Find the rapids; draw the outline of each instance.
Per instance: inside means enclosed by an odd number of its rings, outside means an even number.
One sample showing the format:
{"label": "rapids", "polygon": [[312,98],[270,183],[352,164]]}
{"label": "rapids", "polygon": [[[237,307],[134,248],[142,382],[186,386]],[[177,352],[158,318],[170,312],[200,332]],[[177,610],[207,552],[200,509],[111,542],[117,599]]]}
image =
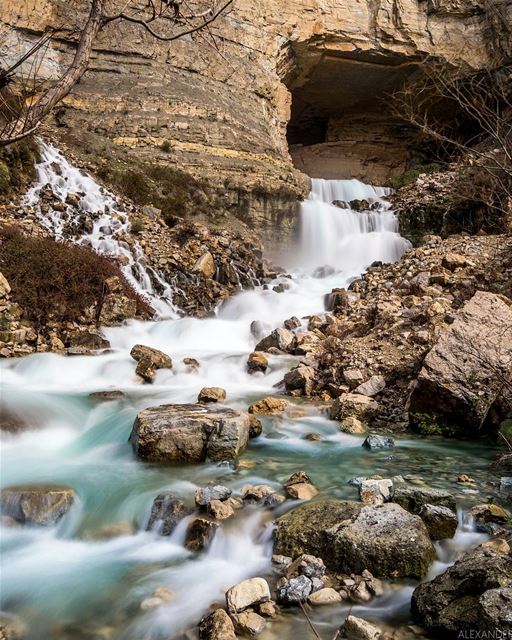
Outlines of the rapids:
{"label": "rapids", "polygon": [[[409,439],[399,440],[394,452],[369,452],[361,447],[362,438],[343,434],[313,405],[304,405],[303,417],[264,420],[264,435],[252,442],[237,468],[220,463],[178,468],[144,464],[134,460],[127,440],[136,412],[154,404],[194,402],[202,386],[221,386],[227,390],[227,405],[244,409],[253,399],[277,392],[274,387],[296,359],[270,355],[270,373],[249,375],[244,365],[257,340],[251,332],[251,322],[258,320],[263,330],[275,328],[286,318],[324,312],[324,296],[334,287],[345,287],[375,260],[396,261],[410,244],[398,234],[396,218],[384,198],[386,190],[351,181],[313,180],[312,194],[301,210],[300,242],[282,258],[292,277],[278,279],[289,288],[278,294],[269,286],[243,292],[222,305],[213,317],[201,320],[175,315],[168,285],[162,283],[163,296],[155,293],[139,246],[127,247],[120,238],[129,223],[127,215],[109,193],[71,165],[56,149],[46,146],[38,181],[26,197],[36,207],[45,184],[49,182],[64,203],[69,192],[83,191],[81,206],[85,212],[100,211],[92,232],[78,238],[100,251],[128,256],[127,275],[143,291],[159,301],[161,314],[174,316],[154,322],[132,321],[120,327],[103,330],[113,349],[93,357],[63,357],[48,353],[0,362],[3,406],[24,418],[29,428],[18,434],[2,434],[2,486],[26,483],[70,484],[79,494],[79,501],[54,529],[0,527],[2,560],[1,609],[18,614],[28,624],[28,640],[64,639],[169,640],[197,623],[213,602],[222,600],[225,589],[244,578],[271,573],[271,518],[276,515],[249,507],[233,522],[226,523],[207,552],[195,557],[183,547],[184,524],[167,539],[145,530],[152,499],[166,489],[192,504],[195,489],[214,479],[236,490],[249,483],[267,483],[277,487],[294,471],[305,468],[321,491],[337,496],[355,498],[355,489],[346,483],[351,477],[373,473],[421,477],[434,486],[453,486],[453,470],[470,468],[472,477],[484,483],[489,450],[469,444]],[[386,622],[407,621],[412,583],[403,583],[368,605],[352,607],[355,614]],[[129,351],[136,342],[155,347],[172,355],[174,369],[159,371],[154,385],[138,384]],[[460,513],[461,525],[454,541],[438,544],[439,558],[432,572],[439,571],[461,551],[482,539]],[[268,625],[261,640],[309,639],[310,633],[298,611],[290,611],[281,621]],[[312,613],[322,637],[330,639],[349,609],[344,604]],[[175,594],[169,604],[144,612],[140,603],[161,585]],[[41,220],[57,236],[62,234],[67,212],[40,211]],[[374,208],[367,214],[332,205],[332,200],[348,201],[366,198]],[[120,388],[126,397],[98,404],[89,397],[90,392]],[[192,372],[181,360],[191,356],[200,361],[200,369]],[[325,436],[321,442],[304,441],[303,436],[314,431]]]}

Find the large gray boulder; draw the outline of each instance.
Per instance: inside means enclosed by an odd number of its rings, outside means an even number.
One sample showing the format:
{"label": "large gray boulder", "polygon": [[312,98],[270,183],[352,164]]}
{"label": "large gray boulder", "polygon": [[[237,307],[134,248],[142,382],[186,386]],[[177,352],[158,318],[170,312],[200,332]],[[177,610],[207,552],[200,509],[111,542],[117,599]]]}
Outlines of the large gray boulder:
{"label": "large gray boulder", "polygon": [[499,629],[505,632],[512,632],[511,586],[512,582],[512,556],[487,546],[481,546],[467,553],[452,566],[433,580],[422,584],[415,589],[411,602],[413,618],[431,633],[445,637],[454,637],[465,631],[474,633]]}
{"label": "large gray boulder", "polygon": [[56,524],[68,511],[72,506],[76,497],[74,490],[66,486],[39,486],[24,485],[8,487],[0,491],[0,507],[2,515],[10,517],[22,524],[36,526],[50,526]]}
{"label": "large gray boulder", "polygon": [[208,459],[214,461],[233,460],[246,448],[249,438],[250,418],[246,412],[238,412],[228,408],[221,408],[196,404],[190,405],[165,405],[149,408],[139,413],[133,425],[130,439],[135,455],[142,460],[153,462],[176,463],[199,463]]}
{"label": "large gray boulder", "polygon": [[512,309],[500,295],[479,291],[458,311],[453,323],[442,332],[438,341],[426,357],[410,399],[409,415],[412,425],[421,430],[444,432],[454,435],[477,435],[494,403],[502,393],[508,379],[512,377]]}
{"label": "large gray boulder", "polygon": [[322,558],[327,567],[334,571],[361,574],[365,569],[379,577],[421,577],[426,574],[435,557],[435,551],[424,524],[418,516],[409,513],[397,504],[389,503],[377,506],[366,506],[362,503],[349,501],[325,500],[304,504],[279,518],[276,524],[274,554],[295,557],[306,553]]}

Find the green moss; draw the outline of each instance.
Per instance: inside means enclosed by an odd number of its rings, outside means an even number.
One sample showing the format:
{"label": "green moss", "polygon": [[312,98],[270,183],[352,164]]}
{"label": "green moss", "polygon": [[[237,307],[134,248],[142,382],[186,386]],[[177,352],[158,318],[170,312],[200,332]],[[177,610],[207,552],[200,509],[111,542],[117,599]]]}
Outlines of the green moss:
{"label": "green moss", "polygon": [[143,231],[145,226],[144,221],[140,218],[135,218],[131,223],[131,231],[136,234],[138,234],[142,232]]}
{"label": "green moss", "polygon": [[414,430],[421,435],[430,436],[460,437],[462,429],[460,426],[443,423],[436,414],[416,413],[411,415],[411,420]]}
{"label": "green moss", "polygon": [[10,188],[11,184],[11,177],[9,168],[5,162],[0,161],[0,193],[5,193]]}
{"label": "green moss", "polygon": [[432,163],[424,165],[418,165],[411,167],[399,176],[388,179],[385,186],[389,187],[396,190],[410,184],[414,183],[421,174],[430,174],[435,173],[441,170],[441,166],[436,163]]}

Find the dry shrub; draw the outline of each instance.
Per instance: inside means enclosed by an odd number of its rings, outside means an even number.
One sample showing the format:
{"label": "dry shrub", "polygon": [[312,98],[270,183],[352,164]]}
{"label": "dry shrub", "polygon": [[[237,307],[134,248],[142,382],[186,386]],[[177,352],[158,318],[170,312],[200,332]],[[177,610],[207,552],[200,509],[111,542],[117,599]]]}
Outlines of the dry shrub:
{"label": "dry shrub", "polygon": [[65,243],[47,238],[25,237],[11,227],[3,226],[0,230],[0,269],[11,285],[13,299],[23,308],[30,319],[42,326],[50,321],[77,321],[91,305],[95,307],[98,317],[106,291],[106,280],[115,276],[121,281],[124,295],[137,301],[137,310],[140,315],[148,317],[152,314],[152,309],[144,299],[130,286],[117,265],[112,259],[98,254],[90,248]]}

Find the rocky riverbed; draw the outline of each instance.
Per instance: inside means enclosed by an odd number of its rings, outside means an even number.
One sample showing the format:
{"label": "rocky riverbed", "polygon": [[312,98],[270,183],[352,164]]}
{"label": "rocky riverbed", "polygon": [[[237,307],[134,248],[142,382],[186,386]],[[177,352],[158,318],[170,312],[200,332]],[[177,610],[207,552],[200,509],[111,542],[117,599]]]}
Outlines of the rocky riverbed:
{"label": "rocky riverbed", "polygon": [[[2,380],[2,546],[4,583],[2,631],[7,638],[116,639],[194,638],[220,640],[259,636],[263,640],[347,637],[351,639],[446,637],[510,629],[511,551],[510,509],[512,492],[504,443],[509,434],[512,318],[510,296],[512,246],[509,235],[428,237],[415,249],[396,233],[396,219],[379,192],[359,183],[368,206],[341,208],[312,198],[306,205],[334,222],[342,260],[332,267],[323,263],[331,247],[324,233],[317,235],[326,245],[303,242],[299,260],[314,264],[307,272],[290,263],[287,273],[272,272],[263,262],[248,236],[207,233],[183,221],[168,230],[153,216],[144,231],[122,230],[158,262],[180,249],[190,295],[206,314],[215,302],[227,298],[214,314],[202,319],[180,313],[154,323],[137,316],[124,323],[79,322],[34,330],[17,304],[7,278],[0,279],[0,293],[7,332],[26,331],[24,341],[5,340],[1,352],[5,356],[0,364]],[[75,352],[66,332],[93,332],[99,341]],[[49,232],[36,211],[24,226],[46,236]],[[351,195],[354,184],[326,185]],[[260,265],[262,283],[253,280],[252,264]],[[63,199],[47,192],[51,209]],[[228,264],[237,276],[224,283]],[[75,219],[72,203],[61,212]],[[227,299],[241,285],[247,290]]]}

